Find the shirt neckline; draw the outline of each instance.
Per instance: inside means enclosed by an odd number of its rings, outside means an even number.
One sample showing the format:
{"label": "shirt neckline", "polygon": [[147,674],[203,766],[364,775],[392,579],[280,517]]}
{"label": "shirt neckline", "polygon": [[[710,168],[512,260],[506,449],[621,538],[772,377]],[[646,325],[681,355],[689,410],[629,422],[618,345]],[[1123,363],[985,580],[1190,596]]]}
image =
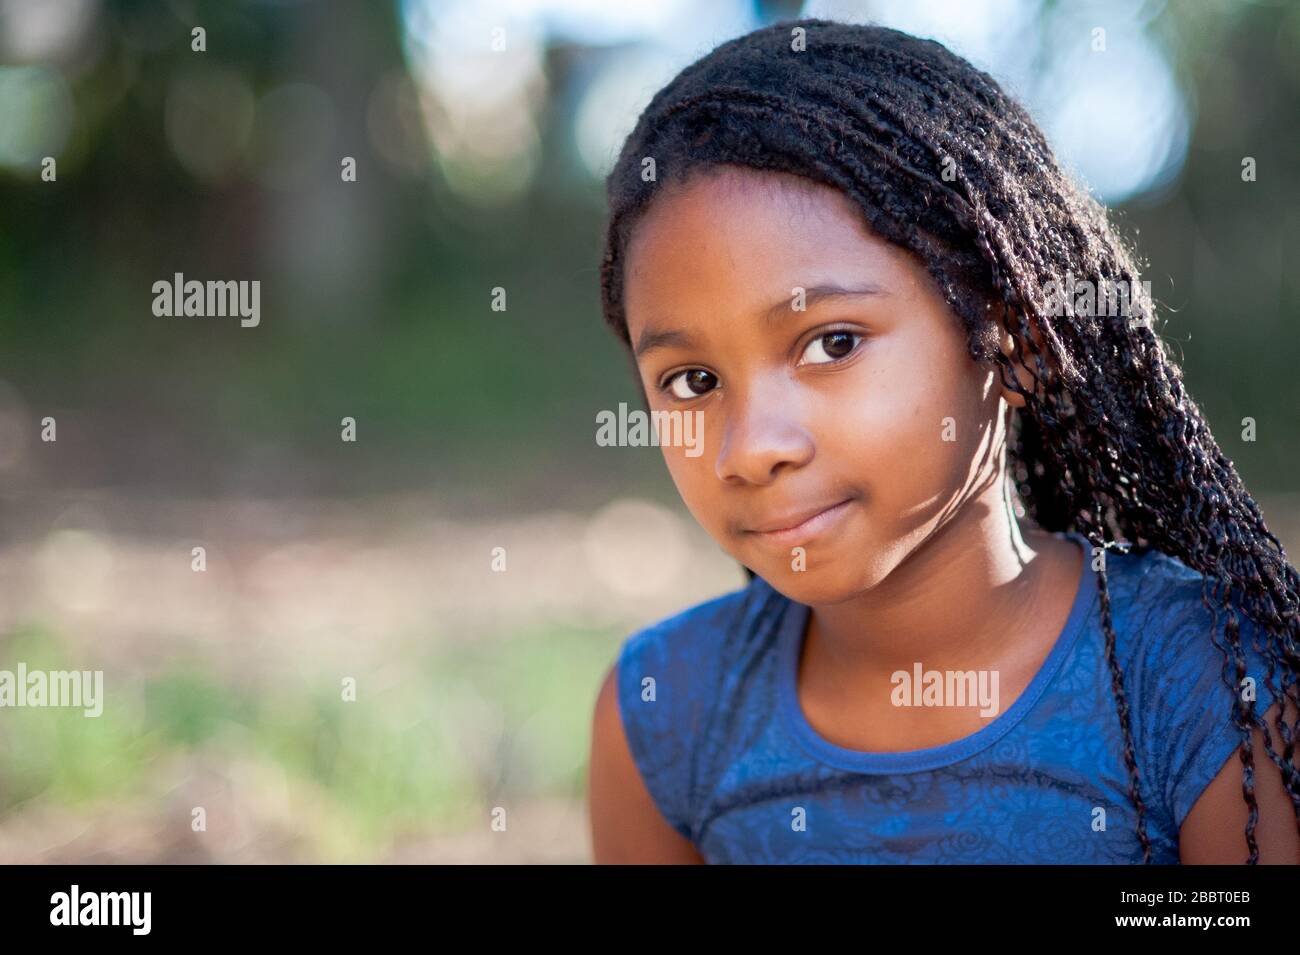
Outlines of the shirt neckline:
{"label": "shirt neckline", "polygon": [[810,611],[807,605],[788,600],[778,637],[779,657],[779,701],[787,726],[810,755],[838,768],[868,773],[916,772],[940,768],[967,758],[995,743],[1013,729],[1035,705],[1053,679],[1082,630],[1097,593],[1096,577],[1090,570],[1090,542],[1079,532],[1056,532],[1056,536],[1074,539],[1083,550],[1082,569],[1068,617],[1051,650],[1035,675],[1010,707],[973,734],[937,746],[905,751],[881,752],[850,749],[831,742],[820,735],[806,719],[797,697],[797,665]]}

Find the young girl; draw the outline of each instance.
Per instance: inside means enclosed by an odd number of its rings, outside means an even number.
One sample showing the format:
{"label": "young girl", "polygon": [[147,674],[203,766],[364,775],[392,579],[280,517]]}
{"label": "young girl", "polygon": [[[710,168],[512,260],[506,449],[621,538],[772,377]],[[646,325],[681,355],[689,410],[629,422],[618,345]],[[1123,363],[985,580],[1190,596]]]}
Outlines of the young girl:
{"label": "young girl", "polygon": [[1300,775],[1297,771],[1297,574],[1202,417],[1153,327],[1151,297],[1101,208],[1063,174],[1041,132],[993,80],[937,44],[886,29],[807,19],[770,26],[722,45],[680,74],[646,108],[607,181],[611,213],[602,274],[604,316],[628,346],[651,412],[702,413],[702,454],[664,446],[665,461],[688,510],[749,575],[749,585],[631,635],[605,680],[595,708],[588,798],[596,862],[925,862],[970,863],[1300,862]]}

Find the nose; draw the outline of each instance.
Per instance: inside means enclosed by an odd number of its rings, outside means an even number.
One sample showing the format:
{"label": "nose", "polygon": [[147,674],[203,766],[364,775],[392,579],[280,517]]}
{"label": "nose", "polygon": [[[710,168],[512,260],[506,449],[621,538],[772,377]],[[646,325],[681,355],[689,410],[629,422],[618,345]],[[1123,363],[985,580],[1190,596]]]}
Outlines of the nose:
{"label": "nose", "polygon": [[794,414],[792,403],[779,387],[760,394],[757,389],[751,387],[737,407],[729,407],[714,468],[720,480],[730,484],[766,485],[772,483],[783,469],[795,470],[809,463],[815,454],[815,445],[810,434]]}

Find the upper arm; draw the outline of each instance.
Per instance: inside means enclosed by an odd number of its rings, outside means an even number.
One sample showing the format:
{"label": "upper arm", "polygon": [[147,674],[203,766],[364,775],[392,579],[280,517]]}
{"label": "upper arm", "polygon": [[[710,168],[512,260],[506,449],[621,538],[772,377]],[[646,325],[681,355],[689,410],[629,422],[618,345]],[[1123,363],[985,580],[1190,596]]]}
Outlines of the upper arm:
{"label": "upper arm", "polygon": [[[1183,864],[1214,864],[1243,863],[1249,860],[1245,832],[1249,810],[1243,795],[1243,766],[1235,750],[1194,804],[1181,826],[1179,839],[1180,859]],[[1254,774],[1254,791],[1259,813],[1255,830],[1259,864],[1300,864],[1300,834],[1297,830],[1297,812],[1285,788],[1281,771],[1265,751],[1263,730],[1256,729],[1253,734]],[[1265,714],[1274,751],[1281,755],[1282,742],[1277,729],[1277,717],[1281,704],[1276,702]],[[1288,721],[1295,721],[1296,705],[1285,697]],[[1293,756],[1293,765],[1300,767],[1299,751]]]}
{"label": "upper arm", "polygon": [[665,819],[645,786],[627,743],[617,699],[617,667],[615,663],[605,676],[594,709],[588,781],[588,798],[594,862],[598,864],[654,863],[699,864],[705,861],[692,844]]}

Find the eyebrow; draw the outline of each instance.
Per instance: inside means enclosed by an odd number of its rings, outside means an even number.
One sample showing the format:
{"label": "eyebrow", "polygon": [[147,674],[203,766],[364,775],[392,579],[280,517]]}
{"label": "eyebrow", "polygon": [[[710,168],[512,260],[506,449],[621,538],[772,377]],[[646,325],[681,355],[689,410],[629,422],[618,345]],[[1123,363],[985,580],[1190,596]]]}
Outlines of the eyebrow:
{"label": "eyebrow", "polygon": [[[804,292],[805,311],[824,300],[880,295],[888,295],[884,288],[872,282],[858,287],[847,287],[831,284],[823,284],[807,288]],[[762,315],[767,323],[774,321],[793,310],[794,291],[790,295],[770,306]]]}
{"label": "eyebrow", "polygon": [[[848,287],[831,284],[822,284],[804,289],[804,305],[806,310],[821,302],[833,299],[881,295],[889,295],[887,291],[878,285],[871,283],[856,287]],[[670,347],[687,347],[694,341],[688,333],[675,329],[655,330],[647,327],[640,335],[634,349],[634,357],[639,358],[646,353],[657,348]],[[760,313],[764,323],[769,323],[794,310],[792,306],[795,292],[779,300]]]}

